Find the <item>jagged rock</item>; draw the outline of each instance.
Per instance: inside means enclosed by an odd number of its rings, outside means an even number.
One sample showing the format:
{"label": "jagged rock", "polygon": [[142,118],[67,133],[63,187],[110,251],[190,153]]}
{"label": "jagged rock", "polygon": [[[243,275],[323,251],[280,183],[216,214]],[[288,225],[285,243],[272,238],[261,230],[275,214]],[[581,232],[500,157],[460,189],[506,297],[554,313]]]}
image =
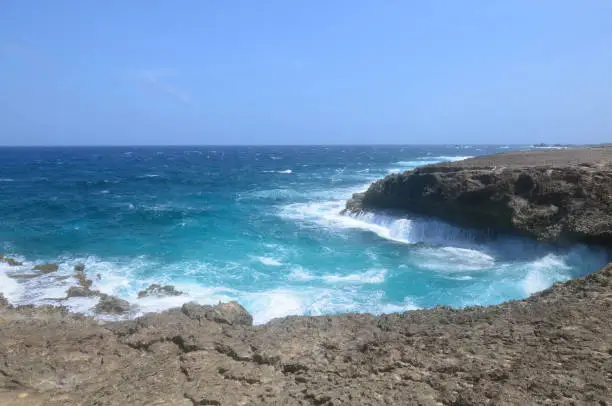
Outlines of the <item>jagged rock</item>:
{"label": "jagged rock", "polygon": [[246,309],[238,303],[234,301],[227,303],[220,303],[216,306],[200,305],[194,302],[185,303],[182,307],[182,312],[190,318],[196,320],[205,319],[221,323],[233,325],[244,325],[249,326],[253,324],[253,319]]}
{"label": "jagged rock", "polygon": [[93,281],[87,278],[83,270],[77,270],[74,276],[77,280],[80,286],[86,289],[90,289],[93,283]]}
{"label": "jagged rock", "polygon": [[84,272],[85,268],[85,265],[81,263],[79,263],[74,266],[74,270],[77,272]]}
{"label": "jagged rock", "polygon": [[5,308],[10,306],[10,304],[3,294],[1,292],[0,295],[0,308]]}
{"label": "jagged rock", "polygon": [[80,286],[73,286],[68,289],[66,298],[77,297],[88,297],[96,295],[100,293],[98,291],[94,291],[84,287]]}
{"label": "jagged rock", "polygon": [[113,314],[120,314],[125,313],[129,311],[131,307],[130,303],[127,301],[114,296],[109,295],[105,294],[101,294],[100,299],[98,303],[94,308],[94,313]]}
{"label": "jagged rock", "polygon": [[2,262],[7,264],[11,266],[22,266],[23,264],[23,263],[12,258],[6,257],[2,254],[0,254],[0,262]]}
{"label": "jagged rock", "polygon": [[176,290],[174,286],[170,285],[164,285],[164,286],[157,284],[152,284],[145,289],[138,292],[138,298],[141,298],[149,296],[178,296],[183,294],[183,292]]}
{"label": "jagged rock", "polygon": [[36,265],[33,269],[37,271],[39,271],[44,274],[50,273],[58,271],[59,267],[58,264],[52,264]]}
{"label": "jagged rock", "polygon": [[401,174],[390,175],[372,184],[365,193],[356,194],[347,204],[347,211],[391,211],[395,213],[410,213],[433,217],[464,227],[490,230],[495,232],[516,233],[550,241],[567,241],[593,243],[612,246],[612,147],[589,148],[545,151],[524,151],[480,157],[457,162],[429,165]]}

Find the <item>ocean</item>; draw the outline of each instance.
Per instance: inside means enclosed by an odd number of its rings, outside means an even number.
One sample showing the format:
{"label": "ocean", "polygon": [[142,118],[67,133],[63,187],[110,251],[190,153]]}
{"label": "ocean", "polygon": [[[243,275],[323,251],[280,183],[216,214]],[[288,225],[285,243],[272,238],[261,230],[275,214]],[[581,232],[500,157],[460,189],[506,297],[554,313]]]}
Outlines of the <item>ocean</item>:
{"label": "ocean", "polygon": [[[402,219],[379,214],[340,215],[347,199],[380,177],[426,164],[524,148],[519,146],[249,146],[240,147],[218,146],[212,147],[164,147],[0,148],[0,252],[25,262],[21,268],[0,264],[0,290],[14,304],[63,304],[75,311],[89,313],[96,298],[75,298],[59,301],[76,281],[72,278],[74,264],[84,263],[95,288],[137,304],[139,313],[163,310],[193,300],[206,305],[237,299],[254,317],[255,324],[288,315],[320,315],[347,312],[387,313],[443,305],[455,306],[486,305],[524,297],[562,281],[594,271],[607,262],[606,252],[579,245],[562,248],[515,237],[482,240],[478,234],[434,220],[408,216]],[[138,291],[153,283],[172,284],[185,296],[136,298]],[[58,262],[60,271],[32,279],[10,278],[10,274],[27,272],[33,264]]]}

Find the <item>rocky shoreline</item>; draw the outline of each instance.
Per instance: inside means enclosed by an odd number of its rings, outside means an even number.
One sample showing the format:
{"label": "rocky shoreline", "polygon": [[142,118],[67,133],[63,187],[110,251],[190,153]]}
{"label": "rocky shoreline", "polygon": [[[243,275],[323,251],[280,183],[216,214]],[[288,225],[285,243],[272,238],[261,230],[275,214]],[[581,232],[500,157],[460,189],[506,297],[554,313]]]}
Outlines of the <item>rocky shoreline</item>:
{"label": "rocky shoreline", "polygon": [[252,317],[236,302],[207,307],[189,303],[180,308],[127,321],[105,323],[55,307],[12,306],[0,299],[0,405],[270,405],[380,405],[417,404],[421,405],[608,404],[612,396],[612,263],[594,274],[557,285],[530,298],[494,306],[455,310],[445,307],[380,316],[361,314],[313,317],[286,317],[261,326],[252,326]]}
{"label": "rocky shoreline", "polygon": [[612,246],[612,145],[588,148],[538,151],[523,151],[479,157],[456,162],[429,165],[399,174],[392,174],[374,183],[363,193],[355,194],[347,204],[347,212],[388,210],[400,215],[407,213],[437,218],[458,226],[502,233],[518,234],[542,240],[560,242],[579,242]]}
{"label": "rocky shoreline", "polygon": [[[110,322],[69,312],[63,306],[12,306],[0,293],[0,405],[429,405],[505,405],[526,404],[609,405],[612,393],[612,263],[593,274],[551,287],[526,299],[485,307],[473,307],[457,310],[445,307],[387,315],[351,314],[315,317],[299,316],[276,319],[262,326],[253,326],[252,316],[236,301],[207,307],[192,303],[160,313],[148,314],[136,319]],[[538,151],[494,155],[453,163],[432,165],[382,179],[347,203],[348,211],[381,210],[430,216],[472,228],[494,228],[496,232],[520,234],[551,241],[586,242],[612,247],[612,147]],[[80,263],[73,270],[77,285],[67,290],[67,297],[100,297],[96,311],[102,314],[127,314],[134,305],[93,289]],[[33,278],[58,272],[57,264],[45,264],[11,277]],[[183,294],[170,286],[152,285],[139,293],[139,297]],[[0,262],[17,267],[24,265],[14,259],[0,256]]]}

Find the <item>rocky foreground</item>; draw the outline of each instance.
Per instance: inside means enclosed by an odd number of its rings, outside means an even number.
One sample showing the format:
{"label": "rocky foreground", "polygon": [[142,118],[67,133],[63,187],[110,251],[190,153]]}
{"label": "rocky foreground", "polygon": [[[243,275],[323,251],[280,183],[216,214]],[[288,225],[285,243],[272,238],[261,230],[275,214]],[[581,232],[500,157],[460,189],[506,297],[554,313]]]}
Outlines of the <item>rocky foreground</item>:
{"label": "rocky foreground", "polygon": [[524,151],[478,157],[457,162],[428,165],[400,174],[390,175],[372,184],[366,192],[354,195],[347,205],[349,211],[376,211],[385,210],[433,217],[464,227],[524,235],[547,241],[592,243],[612,246],[612,145],[599,147],[559,150]]}
{"label": "rocky foreground", "polygon": [[494,306],[455,310],[441,308],[375,317],[364,313],[322,317],[292,317],[275,320],[263,326],[252,326],[252,318],[237,302],[205,307],[190,303],[180,308],[128,321],[103,324],[91,318],[72,314],[56,307],[12,307],[4,300],[0,300],[0,405],[411,405],[611,404],[612,390],[612,263],[587,277],[556,285],[527,299]]}

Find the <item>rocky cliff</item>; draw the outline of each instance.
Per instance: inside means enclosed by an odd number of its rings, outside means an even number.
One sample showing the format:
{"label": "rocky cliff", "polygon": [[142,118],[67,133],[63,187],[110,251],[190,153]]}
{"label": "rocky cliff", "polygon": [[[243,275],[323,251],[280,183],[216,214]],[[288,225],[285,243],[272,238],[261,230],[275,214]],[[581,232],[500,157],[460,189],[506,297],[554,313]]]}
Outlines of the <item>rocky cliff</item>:
{"label": "rocky cliff", "polygon": [[400,214],[406,213],[435,217],[459,226],[527,235],[541,240],[595,243],[612,246],[612,147],[599,147],[563,150],[526,151],[480,157],[458,162],[430,165],[400,174],[390,175],[372,184],[365,193],[356,194],[346,205],[349,211],[362,211],[390,210]]}
{"label": "rocky cliff", "polygon": [[0,405],[441,405],[512,405],[543,404],[566,405],[607,405],[612,397],[612,293],[612,263],[597,273],[557,285],[527,299],[494,306],[456,310],[440,308],[374,317],[363,313],[318,317],[289,317],[254,327],[250,316],[237,302],[206,307],[194,304],[129,321],[104,324],[88,317],[72,314],[56,307],[12,307],[0,296]]}

